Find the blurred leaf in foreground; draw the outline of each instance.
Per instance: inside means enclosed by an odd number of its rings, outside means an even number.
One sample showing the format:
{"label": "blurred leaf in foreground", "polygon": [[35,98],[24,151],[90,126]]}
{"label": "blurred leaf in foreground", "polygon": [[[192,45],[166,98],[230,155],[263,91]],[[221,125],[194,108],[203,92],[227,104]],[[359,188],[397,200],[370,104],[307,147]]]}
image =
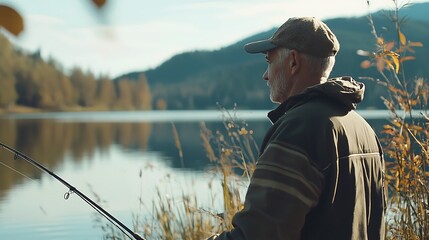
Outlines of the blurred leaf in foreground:
{"label": "blurred leaf in foreground", "polygon": [[24,27],[24,23],[23,19],[19,13],[17,11],[10,7],[4,5],[0,5],[0,27],[2,27],[14,35],[17,36],[23,31]]}
{"label": "blurred leaf in foreground", "polygon": [[92,0],[93,3],[99,8],[103,7],[107,1],[108,0]]}

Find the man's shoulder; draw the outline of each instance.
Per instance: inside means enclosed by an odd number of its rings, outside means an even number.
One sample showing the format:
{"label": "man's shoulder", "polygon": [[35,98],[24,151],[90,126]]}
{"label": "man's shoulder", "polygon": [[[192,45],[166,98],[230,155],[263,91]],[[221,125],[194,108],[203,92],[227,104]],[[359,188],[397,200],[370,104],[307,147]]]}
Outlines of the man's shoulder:
{"label": "man's shoulder", "polygon": [[323,98],[313,99],[296,105],[292,108],[287,111],[281,119],[283,121],[296,121],[305,123],[310,122],[328,120],[333,115],[343,114],[347,114],[347,111],[339,105],[334,104],[331,102]]}

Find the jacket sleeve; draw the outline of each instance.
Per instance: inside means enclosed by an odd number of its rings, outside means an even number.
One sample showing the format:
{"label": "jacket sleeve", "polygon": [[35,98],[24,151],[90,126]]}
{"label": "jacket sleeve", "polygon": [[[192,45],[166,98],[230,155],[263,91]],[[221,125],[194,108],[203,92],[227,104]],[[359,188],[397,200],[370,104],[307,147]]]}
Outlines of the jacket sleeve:
{"label": "jacket sleeve", "polygon": [[252,240],[269,239],[273,240],[282,239],[299,239],[301,230],[304,224],[306,214],[317,204],[323,188],[324,177],[317,167],[314,166],[306,154],[295,148],[282,143],[275,142],[271,142],[260,157],[253,175],[245,198],[244,209],[235,215],[232,221],[234,228],[231,232],[224,232],[217,236],[214,236],[210,239],[221,240]]}

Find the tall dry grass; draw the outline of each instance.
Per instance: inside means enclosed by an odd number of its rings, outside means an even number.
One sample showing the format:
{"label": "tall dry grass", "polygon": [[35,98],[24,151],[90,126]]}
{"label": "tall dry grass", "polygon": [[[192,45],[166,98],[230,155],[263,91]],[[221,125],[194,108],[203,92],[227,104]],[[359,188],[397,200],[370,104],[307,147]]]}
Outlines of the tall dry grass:
{"label": "tall dry grass", "polygon": [[426,114],[429,90],[429,86],[424,79],[413,76],[407,77],[403,62],[416,59],[413,55],[416,47],[423,47],[422,43],[409,40],[402,31],[404,19],[400,17],[400,10],[406,6],[393,0],[394,8],[392,12],[386,14],[394,26],[396,40],[387,40],[378,35],[371,14],[369,18],[372,28],[372,33],[375,39],[376,51],[357,51],[361,55],[367,56],[369,59],[361,63],[363,68],[375,67],[382,77],[380,79],[370,78],[386,88],[386,96],[382,98],[391,115],[389,119],[389,124],[384,125],[382,132],[382,142],[386,157],[385,182],[388,195],[386,230],[387,239],[429,239],[429,176],[428,159],[429,143],[428,139],[429,133],[429,119]]}
{"label": "tall dry grass", "polygon": [[[153,203],[153,215],[156,219],[151,226],[146,226],[145,229],[152,229],[151,233],[146,230],[145,235],[149,238],[154,237],[158,239],[170,240],[175,239],[203,239],[216,233],[232,229],[231,220],[233,215],[243,207],[240,190],[244,189],[253,171],[258,153],[258,147],[253,138],[253,131],[249,129],[247,124],[236,117],[235,110],[232,114],[223,108],[224,124],[224,129],[217,130],[213,131],[207,128],[203,121],[200,125],[200,135],[203,147],[212,166],[209,171],[217,176],[216,181],[208,183],[208,189],[213,190],[213,184],[220,184],[222,189],[222,196],[218,198],[216,193],[212,192],[212,197],[210,209],[205,209],[201,208],[196,195],[183,194],[180,199],[169,199],[158,192],[158,198]],[[173,131],[178,149],[179,153],[182,153],[177,132],[173,126]],[[213,211],[219,201],[223,203],[223,207],[222,211],[218,212]],[[182,203],[180,206],[174,203],[178,201]]]}
{"label": "tall dry grass", "polygon": [[[133,214],[133,226],[135,231],[148,239],[176,240],[181,239],[191,240],[196,239],[204,239],[212,235],[223,231],[232,229],[231,220],[234,214],[243,208],[242,193],[246,188],[251,175],[255,167],[256,160],[258,156],[258,147],[253,137],[253,132],[245,122],[237,118],[235,110],[229,111],[222,109],[223,118],[223,129],[211,130],[205,126],[205,122],[200,123],[200,134],[202,145],[211,164],[207,171],[213,175],[213,180],[209,182],[207,187],[211,193],[209,206],[205,208],[201,207],[196,194],[192,193],[184,193],[178,198],[172,198],[164,194],[158,188],[157,195],[150,207],[144,206],[141,196],[140,203],[143,214]],[[104,232],[104,239],[114,240],[129,239],[123,233],[118,230],[112,224],[103,222],[100,217],[96,216],[96,224]],[[178,132],[173,123],[172,133],[181,161],[185,161]],[[219,184],[221,188],[221,197],[214,189],[214,184]],[[223,209],[218,208],[220,202]],[[97,202],[104,202],[99,198]]]}

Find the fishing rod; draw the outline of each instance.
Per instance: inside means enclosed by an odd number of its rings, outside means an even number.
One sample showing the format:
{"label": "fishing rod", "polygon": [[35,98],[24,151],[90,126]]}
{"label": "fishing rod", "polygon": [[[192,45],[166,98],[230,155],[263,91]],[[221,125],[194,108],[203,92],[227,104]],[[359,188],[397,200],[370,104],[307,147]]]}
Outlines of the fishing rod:
{"label": "fishing rod", "polygon": [[34,166],[47,173],[56,179],[67,187],[70,190],[64,194],[64,199],[67,200],[72,193],[76,193],[79,197],[87,203],[103,216],[114,225],[123,233],[130,239],[141,240],[145,240],[145,239],[130,229],[113,216],[92,200],[76,188],[60,177],[36,161],[15,149],[4,144],[0,142],[0,145],[7,150],[14,153],[14,158],[15,160],[19,157],[25,160]]}

